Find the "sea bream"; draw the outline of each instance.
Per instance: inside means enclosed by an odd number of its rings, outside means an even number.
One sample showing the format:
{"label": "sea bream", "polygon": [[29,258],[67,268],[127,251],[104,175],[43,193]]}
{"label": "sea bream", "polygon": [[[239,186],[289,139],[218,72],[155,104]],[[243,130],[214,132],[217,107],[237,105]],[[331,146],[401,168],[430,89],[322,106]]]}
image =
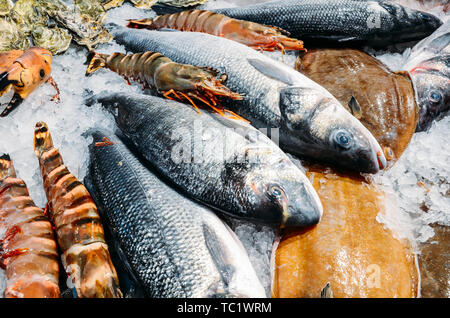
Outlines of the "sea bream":
{"label": "sea bream", "polygon": [[292,37],[303,39],[308,46],[317,41],[338,42],[342,43],[357,42],[364,44],[376,46],[382,46],[421,39],[433,33],[442,23],[439,19],[431,14],[404,7],[400,5],[385,1],[349,0],[286,0],[282,1],[274,1],[243,7],[237,7],[214,10],[213,11],[235,18],[279,27],[289,32]]}
{"label": "sea bream", "polygon": [[317,195],[310,182],[299,168],[265,135],[244,122],[225,118],[216,113],[204,112],[200,115],[193,109],[178,102],[152,96],[103,92],[91,98],[90,103],[97,101],[111,110],[121,131],[131,140],[143,157],[174,185],[191,198],[223,212],[231,216],[255,220],[260,222],[290,227],[313,225],[320,221],[322,207]]}
{"label": "sea bream", "polygon": [[248,47],[233,41],[207,34],[192,32],[168,32],[141,30],[130,31],[129,29],[116,26],[110,26],[117,42],[124,45],[129,50],[136,52],[156,50],[176,62],[211,67],[228,76],[227,87],[243,96],[243,101],[224,101],[224,106],[250,121],[253,126],[266,129],[279,128],[279,139],[281,148],[301,156],[312,158],[317,161],[323,161],[348,168],[353,171],[375,173],[386,166],[386,160],[378,143],[366,128],[343,107],[327,90],[285,64],[274,60]]}
{"label": "sea bream", "polygon": [[[265,297],[264,290],[241,243],[233,232],[210,210],[188,199],[164,183],[152,172],[117,138],[95,131],[90,149],[90,162],[88,176],[85,181],[100,209],[106,222],[112,229],[113,239],[118,242],[120,256],[125,261],[130,274],[150,297],[190,297]],[[106,138],[113,143],[107,146],[98,146]]]}
{"label": "sea bream", "polygon": [[443,25],[434,33],[414,46],[404,65],[404,69],[410,72],[417,95],[420,110],[419,121],[417,127],[417,131],[423,131],[430,127],[432,121],[450,110],[450,20]]}

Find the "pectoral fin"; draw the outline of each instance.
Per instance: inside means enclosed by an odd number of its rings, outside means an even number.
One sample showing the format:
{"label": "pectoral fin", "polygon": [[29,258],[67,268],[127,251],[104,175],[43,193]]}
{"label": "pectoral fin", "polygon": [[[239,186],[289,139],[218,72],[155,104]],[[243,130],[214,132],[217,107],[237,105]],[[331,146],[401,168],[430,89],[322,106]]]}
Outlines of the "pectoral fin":
{"label": "pectoral fin", "polygon": [[323,289],[322,288],[321,295],[320,293],[321,298],[333,298],[333,293],[331,289],[330,284],[328,281],[327,283]]}
{"label": "pectoral fin", "polygon": [[362,111],[359,103],[356,98],[352,95],[352,96],[348,104],[348,105],[350,108],[352,114],[355,118],[360,119],[362,118]]}
{"label": "pectoral fin", "polygon": [[290,69],[287,65],[281,64],[270,63],[270,61],[266,61],[262,59],[252,58],[248,59],[249,64],[253,66],[254,68],[268,77],[275,79],[284,83],[290,86],[294,86],[298,84],[298,80],[293,73],[291,67]]}

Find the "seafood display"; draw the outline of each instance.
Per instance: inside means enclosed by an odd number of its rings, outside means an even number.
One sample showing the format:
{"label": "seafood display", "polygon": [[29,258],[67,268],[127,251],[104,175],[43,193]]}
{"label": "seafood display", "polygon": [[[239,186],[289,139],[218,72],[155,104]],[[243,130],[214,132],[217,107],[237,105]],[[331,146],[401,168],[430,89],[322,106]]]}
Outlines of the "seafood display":
{"label": "seafood display", "polygon": [[324,205],[324,217],[316,227],[300,230],[286,230],[275,254],[275,269],[272,293],[274,297],[319,297],[327,283],[335,298],[351,297],[368,298],[380,297],[389,298],[409,298],[418,296],[418,275],[414,255],[408,243],[397,239],[392,232],[377,221],[377,215],[387,213],[389,208],[383,191],[358,176],[350,176],[314,168],[307,172]]}
{"label": "seafood display", "polygon": [[[91,157],[88,176],[94,197],[104,214],[108,224],[114,229],[114,239],[119,243],[123,257],[128,261],[132,274],[150,297],[265,297],[265,293],[258,279],[245,251],[233,232],[211,211],[189,200],[171,188],[157,177],[120,141],[97,131],[93,137],[94,141],[90,148]],[[97,143],[101,143],[106,138],[113,141],[112,145],[98,148]]]}
{"label": "seafood display", "polygon": [[99,102],[111,110],[121,131],[131,140],[141,155],[165,177],[191,198],[232,216],[279,225],[285,227],[315,225],[320,219],[322,208],[318,197],[307,178],[275,144],[259,131],[241,121],[231,120],[212,113],[205,113],[200,116],[194,111],[177,102],[150,96],[110,93],[105,92],[93,97],[89,103]]}
{"label": "seafood display", "polygon": [[129,79],[137,81],[142,84],[143,88],[152,88],[167,98],[182,101],[190,102],[195,109],[200,112],[194,100],[206,105],[218,112],[224,114],[223,110],[219,103],[218,97],[224,97],[236,100],[243,99],[240,95],[229,90],[223,83],[226,78],[225,74],[217,80],[218,72],[212,69],[185,64],[174,63],[168,58],[159,53],[146,51],[148,52],[129,55],[120,53],[116,53],[109,55],[94,53],[85,75],[88,75],[101,68],[105,67],[123,76],[129,83]]}
{"label": "seafood display", "polygon": [[327,89],[371,132],[383,148],[386,158],[391,161],[399,158],[409,143],[415,130],[418,117],[418,109],[415,99],[415,94],[409,74],[405,72],[392,72],[378,60],[359,50],[347,49],[319,49],[311,50],[304,56],[297,60],[296,69]]}
{"label": "seafood display", "polygon": [[413,80],[418,96],[418,101],[420,108],[420,113],[419,122],[417,126],[418,131],[426,130],[431,124],[433,120],[446,113],[450,110],[450,21],[448,21],[429,37],[421,41],[414,47],[405,63],[404,68],[409,71]]}
{"label": "seafood display", "polygon": [[0,52],[0,96],[6,93],[10,90],[14,90],[14,95],[4,110],[0,113],[0,117],[5,117],[22,103],[24,99],[28,97],[35,89],[45,82],[51,83],[58,93],[52,99],[52,101],[59,101],[59,90],[56,84],[50,75],[51,71],[52,55],[50,51],[40,48],[34,47],[25,51],[15,50],[8,52]]}
{"label": "seafood display", "polygon": [[64,267],[74,286],[77,297],[83,298],[90,297],[122,297],[117,276],[109,254],[108,247],[104,239],[103,229],[97,208],[90,195],[82,183],[78,181],[63,163],[60,153],[54,146],[50,133],[46,124],[39,121],[36,125],[34,142],[36,155],[39,160],[45,191],[48,199],[47,210],[50,218],[55,227],[56,236],[59,246],[63,253],[62,260]]}
{"label": "seafood display", "polygon": [[353,42],[375,46],[384,46],[390,44],[419,40],[433,33],[442,23],[438,18],[430,14],[405,7],[386,1],[344,0],[283,0],[251,5],[244,7],[238,7],[212,10],[230,17],[279,27],[289,32],[292,37],[302,39],[308,43],[320,41],[343,43],[347,44]]}
{"label": "seafood display", "polygon": [[153,19],[130,20],[128,26],[132,28],[143,28],[153,30],[167,28],[193,32],[203,32],[218,36],[222,36],[228,39],[233,40],[258,50],[270,51],[279,50],[283,52],[286,50],[298,50],[305,51],[302,41],[285,36],[286,32],[280,29],[247,21],[233,19],[221,14],[203,10],[191,10],[178,13],[159,16]]}
{"label": "seafood display", "polygon": [[37,207],[30,196],[26,185],[23,180],[18,178],[10,157],[6,154],[0,157],[0,229],[5,230],[0,237],[0,265],[5,268],[8,281],[4,296],[6,298],[56,298],[60,296],[60,290],[58,284],[59,271],[57,246],[55,241],[52,227],[43,210]]}
{"label": "seafood display", "polygon": [[176,62],[210,66],[227,75],[227,87],[242,94],[245,98],[240,101],[224,102],[224,106],[251,122],[256,128],[279,128],[279,140],[281,149],[306,157],[363,172],[375,173],[384,168],[387,162],[381,148],[370,132],[355,118],[324,88],[293,69],[239,43],[207,34],[194,32],[165,32],[127,29],[116,26],[109,26],[117,42],[125,46],[128,51],[139,52],[156,50]]}

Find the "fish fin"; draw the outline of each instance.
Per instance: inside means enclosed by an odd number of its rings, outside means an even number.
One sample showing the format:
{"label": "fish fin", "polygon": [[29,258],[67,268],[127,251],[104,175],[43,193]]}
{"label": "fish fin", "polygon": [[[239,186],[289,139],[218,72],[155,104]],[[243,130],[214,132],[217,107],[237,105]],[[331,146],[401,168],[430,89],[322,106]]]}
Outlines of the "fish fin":
{"label": "fish fin", "polygon": [[323,289],[322,290],[320,294],[321,298],[334,298],[333,295],[333,293],[331,289],[330,284],[328,281],[327,283]]}
{"label": "fish fin", "polygon": [[9,103],[0,115],[0,117],[5,117],[21,104],[23,101],[23,99],[19,94],[15,93],[14,94],[10,102]]}
{"label": "fish fin", "polygon": [[280,64],[270,63],[261,59],[255,58],[249,58],[248,60],[249,64],[253,66],[257,70],[267,76],[282,82],[290,86],[294,86],[298,82],[291,73],[286,70],[290,69],[286,64],[286,69],[284,69],[284,64]]}
{"label": "fish fin", "polygon": [[91,74],[101,68],[105,67],[106,65],[106,61],[107,55],[102,54],[94,52],[90,52],[88,58],[89,59],[90,57],[90,61],[85,75],[87,76]]}
{"label": "fish fin", "polygon": [[360,120],[362,117],[362,111],[359,103],[356,98],[352,95],[352,96],[348,104],[348,105],[350,108],[352,115],[356,118]]}
{"label": "fish fin", "polygon": [[231,282],[234,273],[234,269],[227,263],[226,258],[227,260],[227,255],[224,255],[226,250],[221,245],[221,241],[213,231],[209,228],[207,224],[203,224],[203,231],[206,245],[217,268],[221,276],[224,283],[228,286]]}

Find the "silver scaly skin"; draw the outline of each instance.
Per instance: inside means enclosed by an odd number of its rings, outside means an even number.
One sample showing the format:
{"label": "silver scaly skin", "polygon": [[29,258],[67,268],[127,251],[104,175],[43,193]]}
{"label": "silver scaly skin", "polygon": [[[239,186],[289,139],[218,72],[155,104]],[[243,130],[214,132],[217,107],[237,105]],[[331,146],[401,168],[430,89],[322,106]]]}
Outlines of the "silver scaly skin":
{"label": "silver scaly skin", "polygon": [[[193,109],[181,103],[157,97],[134,94],[124,94],[104,92],[93,97],[88,103],[99,102],[115,115],[117,125],[136,147],[141,155],[166,178],[186,195],[231,216],[287,227],[310,226],[319,222],[322,212],[321,203],[313,187],[302,171],[266,136],[245,122],[228,119],[220,115],[203,111],[201,116]],[[185,156],[179,156],[182,150]]]}
{"label": "silver scaly skin", "polygon": [[428,129],[433,121],[448,113],[450,109],[450,20],[444,24],[430,36],[414,46],[404,65],[404,69],[410,72],[415,88],[420,109],[419,120],[417,127],[417,131],[422,131]]}
{"label": "silver scaly skin", "polygon": [[241,19],[282,28],[289,32],[291,36],[305,41],[306,46],[314,41],[319,40],[338,42],[360,42],[367,45],[382,46],[421,39],[429,35],[443,23],[436,17],[427,13],[411,9],[386,1],[348,0],[284,0],[282,1],[274,1],[250,6],[220,9],[214,11],[237,19]]}
{"label": "silver scaly skin", "polygon": [[[107,223],[112,229],[113,240],[118,242],[121,258],[126,259],[130,276],[134,277],[150,297],[189,297],[265,297],[265,292],[254,271],[245,250],[232,231],[210,210],[191,201],[168,186],[143,165],[121,141],[96,131],[93,135],[94,142],[90,148],[90,159],[89,174],[86,182]],[[98,147],[95,143],[103,141],[104,137],[112,138],[113,145]]]}
{"label": "silver scaly skin", "polygon": [[226,83],[227,87],[243,96],[243,100],[223,103],[227,108],[250,121],[252,125],[258,128],[279,128],[281,148],[301,156],[343,167],[359,172],[375,173],[385,167],[386,160],[378,143],[368,130],[341,105],[327,90],[285,64],[274,60],[248,47],[233,41],[207,34],[192,32],[168,32],[141,30],[135,30],[109,25],[117,43],[124,45],[129,51],[140,52],[156,50],[176,62],[211,67],[228,76]]}

